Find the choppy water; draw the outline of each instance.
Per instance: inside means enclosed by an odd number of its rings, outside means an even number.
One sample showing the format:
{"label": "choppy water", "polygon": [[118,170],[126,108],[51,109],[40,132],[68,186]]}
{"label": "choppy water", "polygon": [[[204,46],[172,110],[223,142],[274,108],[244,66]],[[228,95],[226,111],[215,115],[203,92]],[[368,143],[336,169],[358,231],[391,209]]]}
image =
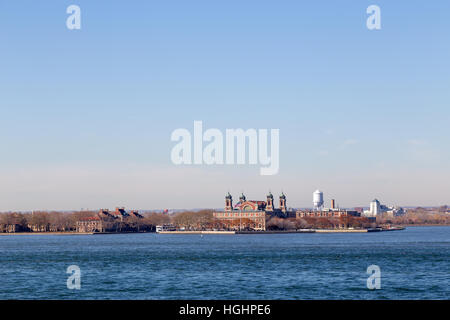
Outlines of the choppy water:
{"label": "choppy water", "polygon": [[[0,299],[450,299],[450,227],[411,227],[404,231],[360,234],[279,234],[257,235],[173,235],[139,234],[65,236],[0,236]],[[377,264],[381,270],[381,290],[368,290],[366,285],[368,265]],[[66,285],[67,277],[66,270],[69,265],[78,265],[81,270],[81,290],[69,290]]]}

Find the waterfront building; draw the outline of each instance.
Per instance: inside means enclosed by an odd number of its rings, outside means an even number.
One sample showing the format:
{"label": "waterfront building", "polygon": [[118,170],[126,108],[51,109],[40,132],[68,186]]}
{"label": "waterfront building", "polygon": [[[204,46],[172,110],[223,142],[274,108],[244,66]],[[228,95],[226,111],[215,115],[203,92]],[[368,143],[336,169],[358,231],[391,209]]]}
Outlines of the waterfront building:
{"label": "waterfront building", "polygon": [[315,210],[297,210],[295,213],[295,218],[312,217],[316,218],[321,217],[326,217],[330,218],[331,217],[346,217],[348,216],[359,217],[360,215],[359,211],[351,210],[335,209],[329,208],[331,209],[323,209],[319,211]]}
{"label": "waterfront building", "polygon": [[403,208],[396,206],[387,206],[383,205],[376,199],[374,199],[369,205],[369,210],[364,210],[363,212],[363,216],[368,217],[375,217],[383,215],[392,216],[399,216],[405,214],[406,212]]}
{"label": "waterfront building", "polygon": [[286,197],[283,192],[279,198],[279,208],[275,208],[274,203],[274,197],[270,191],[266,198],[266,201],[256,200],[247,200],[244,194],[241,195],[238,202],[233,206],[232,194],[228,193],[225,198],[225,206],[224,211],[213,212],[213,217],[217,220],[223,229],[240,230],[249,230],[266,231],[266,220],[270,217],[275,216],[285,218],[289,216],[290,212],[287,208]]}
{"label": "waterfront building", "polygon": [[375,217],[381,214],[381,206],[380,202],[376,199],[374,199],[369,205],[369,210],[364,211],[364,215],[367,217]]}
{"label": "waterfront building", "polygon": [[114,211],[110,213],[111,216],[116,219],[120,219],[122,221],[124,221],[122,220],[130,215],[126,212],[124,207],[116,207]]}
{"label": "waterfront building", "polygon": [[333,218],[348,217],[350,216],[355,217],[361,217],[361,212],[357,210],[350,210],[340,209],[337,205],[335,199],[331,199],[331,208],[324,208],[323,192],[318,190],[313,193],[313,198],[314,210],[297,210],[292,217],[298,219],[307,217],[312,218],[318,218],[322,217],[326,218],[330,218],[335,217]]}
{"label": "waterfront building", "polygon": [[0,233],[13,233],[22,231],[23,228],[18,224],[12,223],[10,224],[0,224]]}
{"label": "waterfront building", "polygon": [[76,222],[76,231],[79,232],[83,233],[100,232],[104,232],[105,230],[104,228],[102,219],[99,217],[86,217],[88,218],[83,218]]}
{"label": "waterfront building", "polygon": [[110,218],[123,220],[123,219],[128,217],[143,218],[143,216],[139,214],[137,210],[132,210],[129,212],[126,211],[124,207],[117,207],[116,206],[115,211],[111,212],[107,209],[100,209],[98,213],[98,216],[103,219]]}
{"label": "waterfront building", "polygon": [[108,229],[109,231],[112,223],[119,222],[123,222],[127,218],[136,218],[140,219],[144,217],[137,212],[139,211],[133,210],[127,212],[124,207],[116,207],[114,212],[109,211],[109,209],[100,209],[96,216],[91,217],[83,218],[76,222],[76,228],[77,232],[104,232]]}
{"label": "waterfront building", "polygon": [[48,232],[53,230],[50,230],[50,225],[48,224],[44,225],[36,224],[28,224],[27,227],[30,231],[35,232]]}

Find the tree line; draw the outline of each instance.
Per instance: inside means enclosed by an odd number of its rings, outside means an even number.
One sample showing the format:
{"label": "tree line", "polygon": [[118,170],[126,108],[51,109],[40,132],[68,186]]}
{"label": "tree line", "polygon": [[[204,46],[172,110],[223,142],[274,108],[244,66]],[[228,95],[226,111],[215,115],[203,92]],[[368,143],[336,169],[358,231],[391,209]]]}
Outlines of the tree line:
{"label": "tree line", "polygon": [[[85,218],[93,217],[97,217],[97,212],[91,211],[61,212],[57,211],[35,211],[32,213],[10,212],[0,213],[0,232],[4,233],[8,232],[76,232],[77,222]],[[130,216],[123,219],[104,219],[106,229],[117,231],[154,231],[156,225],[170,223],[171,219],[167,214],[157,213],[146,213],[142,218],[138,218]]]}
{"label": "tree line", "polygon": [[380,217],[377,217],[377,222],[384,224],[409,225],[450,225],[450,212],[447,206],[442,206],[437,208],[424,208],[418,207],[414,209],[408,209],[405,215],[397,216],[388,216],[384,215]]}
{"label": "tree line", "polygon": [[[446,206],[430,209],[419,208],[409,209],[407,213],[401,216],[380,216],[375,223],[366,218],[349,216],[345,217],[305,217],[297,219],[293,219],[266,216],[266,230],[286,230],[354,228],[374,228],[377,224],[416,225],[429,225],[433,224],[450,225],[450,215]],[[152,213],[146,213],[140,218],[130,216],[123,219],[104,219],[105,229],[112,231],[126,231],[149,232],[155,231],[156,225],[171,224],[179,229],[192,230],[225,230],[239,228],[243,230],[249,229],[253,222],[249,219],[243,218],[226,221],[213,218],[213,210],[206,209],[199,211],[185,211],[174,214]],[[57,211],[35,211],[31,213],[9,212],[0,213],[0,232],[76,232],[76,222],[84,218],[98,216],[96,211],[61,212]]]}

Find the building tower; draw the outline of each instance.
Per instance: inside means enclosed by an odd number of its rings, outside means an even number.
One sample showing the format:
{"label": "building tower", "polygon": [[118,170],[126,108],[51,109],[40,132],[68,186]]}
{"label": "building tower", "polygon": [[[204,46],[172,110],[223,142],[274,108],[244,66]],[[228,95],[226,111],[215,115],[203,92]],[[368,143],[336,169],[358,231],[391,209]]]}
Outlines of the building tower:
{"label": "building tower", "polygon": [[370,204],[370,215],[373,217],[375,217],[381,213],[381,207],[380,202],[376,199],[374,199]]}
{"label": "building tower", "polygon": [[286,202],[286,197],[283,192],[282,193],[279,199],[280,209],[281,211],[285,213],[287,211]]}
{"label": "building tower", "polygon": [[246,198],[244,194],[242,193],[239,199],[241,202],[242,203],[246,201]]}
{"label": "building tower", "polygon": [[273,211],[274,207],[273,206],[273,196],[271,192],[269,190],[269,194],[267,196],[267,203],[265,209],[267,211]]}
{"label": "building tower", "polygon": [[228,191],[228,193],[225,198],[225,203],[226,201],[225,207],[225,211],[232,211],[232,197],[230,193]]}

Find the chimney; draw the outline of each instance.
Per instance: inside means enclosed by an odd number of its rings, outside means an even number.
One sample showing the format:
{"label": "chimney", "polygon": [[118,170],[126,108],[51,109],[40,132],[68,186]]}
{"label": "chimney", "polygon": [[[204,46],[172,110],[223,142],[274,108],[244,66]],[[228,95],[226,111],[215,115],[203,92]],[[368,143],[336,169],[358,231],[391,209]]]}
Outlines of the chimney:
{"label": "chimney", "polygon": [[336,209],[335,204],[335,199],[331,199],[331,209]]}

